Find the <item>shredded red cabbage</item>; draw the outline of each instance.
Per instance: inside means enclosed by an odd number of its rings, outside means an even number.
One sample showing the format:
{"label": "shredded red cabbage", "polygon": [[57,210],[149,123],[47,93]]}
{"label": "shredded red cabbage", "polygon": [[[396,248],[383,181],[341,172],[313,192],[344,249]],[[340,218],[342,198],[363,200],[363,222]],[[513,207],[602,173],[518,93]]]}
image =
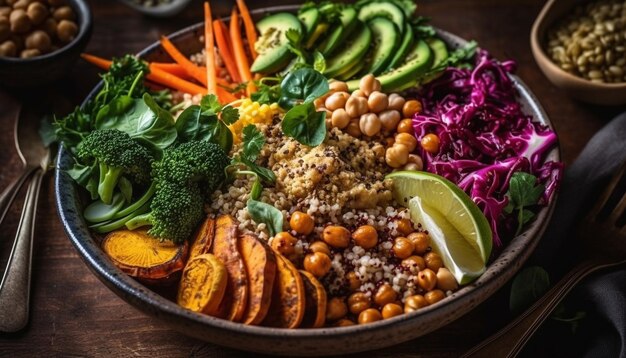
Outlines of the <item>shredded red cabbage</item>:
{"label": "shredded red cabbage", "polygon": [[423,106],[423,111],[414,117],[413,123],[417,140],[430,133],[436,134],[440,140],[440,150],[433,155],[419,147],[427,171],[443,176],[455,183],[467,193],[485,214],[492,227],[494,244],[497,248],[502,245],[501,235],[507,230],[498,227],[505,218],[504,208],[509,200],[505,197],[511,175],[517,171],[529,172],[545,185],[545,191],[539,205],[546,205],[551,201],[561,179],[563,166],[561,162],[545,161],[547,155],[557,142],[556,134],[549,128],[533,121],[531,116],[524,114],[518,101],[518,93],[508,73],[512,73],[516,66],[513,61],[497,62],[484,51],[479,51],[476,57],[476,65],[474,69],[449,68],[437,79],[423,86],[418,96]]}

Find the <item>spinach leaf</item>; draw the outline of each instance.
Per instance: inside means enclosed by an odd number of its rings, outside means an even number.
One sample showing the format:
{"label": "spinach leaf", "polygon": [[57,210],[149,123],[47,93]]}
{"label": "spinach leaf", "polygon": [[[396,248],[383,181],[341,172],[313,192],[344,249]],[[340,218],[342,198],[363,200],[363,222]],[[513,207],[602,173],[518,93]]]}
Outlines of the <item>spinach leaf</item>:
{"label": "spinach leaf", "polygon": [[271,236],[275,235],[283,230],[283,216],[282,212],[273,206],[263,202],[252,199],[249,199],[247,203],[247,209],[252,219],[257,223],[262,223],[266,224]]}
{"label": "spinach leaf", "polygon": [[192,105],[183,111],[179,116],[176,122],[176,128],[179,137],[179,141],[186,142],[193,140],[200,140],[214,143],[219,145],[227,154],[231,150],[233,142],[232,133],[225,123],[217,118],[217,115],[210,112],[203,111],[200,105]]}
{"label": "spinach leaf", "polygon": [[282,108],[288,109],[292,108],[297,102],[303,102],[305,103],[312,102],[317,98],[326,94],[329,90],[329,86],[325,77],[319,72],[313,69],[307,68],[302,68],[290,73],[284,78],[281,84],[281,97],[279,104]]}
{"label": "spinach leaf", "polygon": [[515,314],[520,313],[529,307],[550,288],[550,281],[548,273],[543,268],[535,266],[525,268],[517,274],[512,283],[509,302],[510,310]]}
{"label": "spinach leaf", "polygon": [[523,172],[515,172],[511,177],[509,184],[509,189],[506,195],[508,201],[507,205],[504,209],[505,213],[510,214],[516,212],[518,224],[515,237],[521,233],[523,225],[528,222],[534,217],[534,213],[527,208],[537,204],[545,189],[544,185],[537,183],[537,178],[531,174]]}
{"label": "spinach leaf", "polygon": [[324,141],[326,133],[326,112],[317,112],[313,103],[309,102],[294,107],[286,113],[281,124],[282,131],[288,136],[292,137],[302,144],[310,146],[316,146],[320,144]]}

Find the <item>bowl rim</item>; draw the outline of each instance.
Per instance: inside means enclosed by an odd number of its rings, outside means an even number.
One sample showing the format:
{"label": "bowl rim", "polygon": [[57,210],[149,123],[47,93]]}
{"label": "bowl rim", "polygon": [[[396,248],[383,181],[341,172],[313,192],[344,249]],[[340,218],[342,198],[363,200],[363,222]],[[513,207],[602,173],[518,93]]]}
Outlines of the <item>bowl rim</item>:
{"label": "bowl rim", "polygon": [[92,15],[90,7],[85,0],[67,0],[73,5],[72,8],[77,14],[77,18],[80,22],[79,27],[79,33],[73,40],[57,50],[35,57],[23,59],[18,57],[8,57],[0,56],[0,63],[4,62],[8,64],[14,64],[23,65],[36,63],[41,61],[45,61],[59,57],[67,52],[69,52],[86,37],[89,36],[90,29],[92,25]]}
{"label": "bowl rim", "polygon": [[[530,37],[532,50],[536,57],[540,57],[542,61],[554,75],[561,77],[563,79],[581,86],[594,87],[598,89],[613,90],[626,89],[626,82],[618,83],[595,83],[567,72],[554,63],[551,58],[547,55],[543,44],[546,31],[563,17],[562,16],[554,20],[550,23],[545,23],[546,18],[558,0],[549,0],[545,4],[532,25]],[[579,4],[571,2],[569,11]]]}
{"label": "bowl rim", "polygon": [[[160,295],[119,270],[105,255],[94,239],[94,235],[76,225],[73,221],[83,219],[76,207],[66,199],[65,190],[71,189],[76,190],[76,185],[61,167],[63,160],[67,161],[68,151],[60,145],[55,170],[55,190],[57,211],[67,235],[91,271],[107,286],[120,296],[126,294],[132,296],[122,298],[137,308],[147,312],[156,309],[159,314],[170,318],[190,320],[192,324],[206,325],[230,333],[269,340],[274,339],[317,339],[328,335],[338,338],[380,330],[396,325],[410,325],[412,321],[419,317],[433,321],[440,309],[447,307],[456,308],[461,313],[454,315],[435,327],[420,328],[423,335],[455,320],[464,315],[488,298],[503,285],[498,282],[503,279],[507,281],[518,271],[534,250],[547,226],[558,198],[558,190],[554,196],[552,202],[538,212],[535,221],[521,234],[510,241],[499,255],[487,267],[485,273],[472,283],[464,286],[443,300],[414,312],[401,315],[369,324],[344,327],[330,327],[306,329],[294,329],[267,327],[246,325],[190,311]],[[530,104],[532,113],[535,118],[554,130],[554,126],[528,86],[515,75],[511,75],[519,94]],[[174,42],[177,38],[202,28],[205,24],[201,22],[184,28],[167,36]],[[298,5],[285,5],[257,9],[251,12],[257,14],[281,11],[293,11]],[[156,41],[138,53],[139,57],[146,56],[159,49],[160,43]],[[562,155],[559,143],[544,160],[560,161]],[[437,29],[438,33],[462,44],[468,42],[453,34]],[[102,85],[100,81],[84,100],[91,98]],[[233,348],[248,349],[243,347],[232,346]]]}

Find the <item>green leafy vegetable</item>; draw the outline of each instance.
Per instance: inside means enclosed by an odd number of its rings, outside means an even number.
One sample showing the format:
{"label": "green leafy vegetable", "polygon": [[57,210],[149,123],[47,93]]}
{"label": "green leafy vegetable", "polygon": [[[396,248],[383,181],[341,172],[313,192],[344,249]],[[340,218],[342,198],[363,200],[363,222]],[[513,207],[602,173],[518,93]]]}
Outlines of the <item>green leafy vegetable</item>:
{"label": "green leafy vegetable", "polygon": [[531,174],[523,172],[516,172],[511,177],[509,184],[509,189],[506,195],[508,203],[504,210],[507,214],[516,214],[518,224],[515,236],[521,233],[523,225],[528,222],[534,217],[534,213],[528,208],[537,204],[545,189],[544,185],[537,183],[537,178]]}
{"label": "green leafy vegetable", "polygon": [[296,59],[289,70],[291,73],[296,70],[304,68],[311,68],[321,72],[325,70],[326,66],[326,62],[324,57],[320,51],[316,50],[309,51],[305,48],[304,41],[304,37],[301,32],[294,29],[290,29],[285,33],[288,40],[288,48],[296,57]]}
{"label": "green leafy vegetable", "polygon": [[265,136],[257,129],[255,125],[248,125],[243,128],[243,152],[245,156],[248,160],[255,161],[260,153],[266,141]]}
{"label": "green leafy vegetable", "polygon": [[252,174],[266,183],[274,183],[276,179],[275,173],[269,169],[256,164],[256,160],[265,142],[265,136],[257,129],[255,125],[251,124],[243,128],[243,141],[242,152],[231,160],[231,164],[227,170],[228,171],[242,165],[248,168],[250,171],[245,171],[237,170],[232,173],[235,175]]}
{"label": "green leafy vegetable", "polygon": [[547,292],[550,286],[549,274],[543,268],[536,266],[531,266],[523,269],[517,274],[512,283],[509,302],[510,310],[515,314],[520,313],[532,305],[539,298]]}
{"label": "green leafy vegetable", "polygon": [[286,113],[281,124],[282,131],[288,136],[292,137],[302,144],[310,146],[316,146],[320,144],[324,141],[326,133],[326,112],[317,112],[313,103],[309,102],[294,107]]}
{"label": "green leafy vegetable", "polygon": [[249,199],[247,203],[247,208],[250,215],[253,220],[258,223],[265,223],[272,237],[283,230],[283,216],[282,212],[273,206],[263,202],[251,199]]}
{"label": "green leafy vegetable", "polygon": [[[276,103],[279,101],[281,94],[281,89],[280,84],[282,78],[275,77],[271,78],[264,78],[256,82],[257,88],[257,92],[251,94],[251,100],[257,102],[261,104],[268,104]],[[272,83],[274,84],[267,84]]]}
{"label": "green leafy vegetable", "polygon": [[284,78],[281,84],[281,98],[278,104],[285,109],[290,109],[295,105],[302,102],[306,103],[311,102],[329,92],[329,86],[325,77],[319,72],[313,69],[307,68],[302,68],[290,73]]}

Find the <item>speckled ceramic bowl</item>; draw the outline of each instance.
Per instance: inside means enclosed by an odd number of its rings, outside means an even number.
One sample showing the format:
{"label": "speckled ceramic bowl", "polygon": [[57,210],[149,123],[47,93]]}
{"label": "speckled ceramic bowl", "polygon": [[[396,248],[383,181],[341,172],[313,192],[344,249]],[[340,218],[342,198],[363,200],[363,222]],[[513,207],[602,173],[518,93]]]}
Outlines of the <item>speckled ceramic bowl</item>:
{"label": "speckled ceramic bowl", "polygon": [[[540,211],[535,220],[524,233],[514,239],[488,267],[486,272],[477,280],[437,303],[415,312],[366,325],[357,325],[349,327],[291,330],[243,325],[189,311],[163,297],[131,278],[115,267],[99,247],[98,242],[89,231],[81,214],[83,205],[78,187],[63,170],[70,165],[71,159],[67,151],[61,147],[56,174],[55,187],[58,211],[68,236],[93,273],[107,286],[126,301],[147,314],[155,316],[174,329],[202,340],[238,349],[269,354],[318,356],[331,354],[336,355],[371,350],[397,344],[424,335],[457,319],[481,303],[507,282],[516,273],[532,252],[546,227],[554,207],[554,202]],[[532,93],[517,77],[513,77],[525,112],[546,125],[550,125],[550,121]],[[190,54],[200,50],[202,46],[198,39],[204,24],[197,24],[174,34],[170,38],[183,51]],[[139,54],[149,60],[161,60],[167,58],[156,42]],[[466,41],[440,30],[440,35],[452,46],[462,46]],[[559,149],[554,149],[549,156],[549,160],[560,160]],[[285,7],[266,9],[265,11],[285,10]],[[97,88],[87,98],[94,95]]]}

